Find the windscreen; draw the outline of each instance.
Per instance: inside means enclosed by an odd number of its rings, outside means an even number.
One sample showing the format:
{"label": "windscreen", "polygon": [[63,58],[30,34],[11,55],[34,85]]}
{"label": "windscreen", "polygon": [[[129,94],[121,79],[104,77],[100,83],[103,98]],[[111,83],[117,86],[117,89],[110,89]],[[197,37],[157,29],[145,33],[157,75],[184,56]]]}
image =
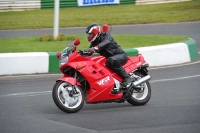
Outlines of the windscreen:
{"label": "windscreen", "polygon": [[74,42],[72,42],[68,44],[67,45],[63,51],[62,52],[62,57],[61,58],[65,57],[70,55],[74,49],[75,45],[74,47]]}

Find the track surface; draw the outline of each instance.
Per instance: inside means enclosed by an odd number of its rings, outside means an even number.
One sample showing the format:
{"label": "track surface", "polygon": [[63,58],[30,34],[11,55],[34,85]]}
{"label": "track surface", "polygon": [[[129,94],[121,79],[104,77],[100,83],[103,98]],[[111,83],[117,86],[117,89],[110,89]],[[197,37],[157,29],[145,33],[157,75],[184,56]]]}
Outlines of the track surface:
{"label": "track surface", "polygon": [[179,133],[199,133],[200,129],[200,82],[200,70],[199,72],[200,63],[191,65],[174,67],[170,68],[152,69],[149,70],[150,75],[153,77],[151,81],[152,91],[152,96],[150,101],[144,106],[136,107],[127,103],[85,104],[80,112],[73,114],[68,114],[64,113],[57,108],[54,103],[51,96],[51,91],[56,79],[60,77],[60,74],[54,75],[45,75],[13,77],[0,77],[0,122],[0,132],[5,133],[11,133],[15,132],[26,133],[52,133],[56,132],[65,133],[110,133],[156,133],[154,132],[170,133],[174,132]]}
{"label": "track surface", "polygon": [[[52,99],[51,92],[56,79],[62,75],[60,74],[52,75],[48,74],[44,75],[16,76],[0,76],[0,133],[51,133],[59,132],[62,133],[155,133],[159,132],[166,133],[200,133],[200,70],[200,61],[198,61],[193,64],[163,68],[149,68],[149,74],[153,77],[150,82],[152,89],[152,96],[149,102],[145,106],[135,107],[127,103],[85,104],[80,112],[73,114],[67,114],[59,110],[54,103]],[[200,31],[198,28],[200,23],[194,23],[194,25],[190,23],[179,23],[181,24],[153,25],[149,25],[150,27],[143,25],[134,26],[133,30],[129,26],[113,27],[112,32],[119,33],[125,32],[130,33],[136,32],[140,34],[144,31],[148,34],[173,34],[189,36],[199,42],[198,37]],[[25,31],[27,36],[31,30],[22,30],[17,33],[22,36]],[[80,32],[81,28],[77,28],[69,33]],[[174,30],[174,28],[179,29],[179,32]],[[0,31],[0,35],[2,38],[2,31]],[[13,35],[11,37],[19,37]]]}

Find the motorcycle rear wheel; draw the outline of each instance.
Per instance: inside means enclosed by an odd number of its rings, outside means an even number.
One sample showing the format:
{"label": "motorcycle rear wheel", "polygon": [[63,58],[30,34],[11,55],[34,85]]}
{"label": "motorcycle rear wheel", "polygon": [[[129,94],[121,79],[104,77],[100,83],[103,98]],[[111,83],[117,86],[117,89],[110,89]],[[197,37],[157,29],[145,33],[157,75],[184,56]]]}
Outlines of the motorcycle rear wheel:
{"label": "motorcycle rear wheel", "polygon": [[72,89],[73,87],[74,86],[66,82],[62,81],[57,81],[53,88],[52,94],[53,100],[57,107],[64,112],[69,113],[75,113],[79,111],[83,106],[84,104],[84,95],[83,91],[80,86],[76,86],[76,92],[77,90],[78,94],[72,94],[71,96],[70,92]]}
{"label": "motorcycle rear wheel", "polygon": [[[127,102],[131,104],[131,105],[138,106],[144,105],[150,100],[151,96],[151,87],[149,82],[148,81],[143,84],[144,86],[140,91],[136,91],[136,89],[134,89],[133,93],[132,93],[130,98],[126,100],[128,101]],[[142,78],[143,77],[145,76],[143,74],[139,72],[135,72],[135,75],[137,75]]]}

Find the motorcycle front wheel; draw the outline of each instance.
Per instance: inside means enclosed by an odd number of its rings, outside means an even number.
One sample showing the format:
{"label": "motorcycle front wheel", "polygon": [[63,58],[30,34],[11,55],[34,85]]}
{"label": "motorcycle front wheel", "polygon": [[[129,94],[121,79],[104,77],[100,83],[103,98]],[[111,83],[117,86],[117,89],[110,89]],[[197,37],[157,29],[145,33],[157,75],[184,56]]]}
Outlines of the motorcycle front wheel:
{"label": "motorcycle front wheel", "polygon": [[84,103],[84,96],[82,88],[79,86],[74,86],[66,82],[62,81],[57,81],[53,88],[52,94],[53,100],[57,107],[61,110],[67,113],[75,113],[77,112],[83,107]]}
{"label": "motorcycle front wheel", "polygon": [[[132,93],[130,98],[126,100],[128,101],[127,102],[135,106],[139,106],[144,105],[150,100],[151,96],[151,87],[149,82],[148,81],[142,84],[144,85],[141,86],[144,86],[140,89],[134,89]],[[145,76],[139,72],[135,72],[135,76],[136,75],[139,77],[137,78],[141,78]]]}

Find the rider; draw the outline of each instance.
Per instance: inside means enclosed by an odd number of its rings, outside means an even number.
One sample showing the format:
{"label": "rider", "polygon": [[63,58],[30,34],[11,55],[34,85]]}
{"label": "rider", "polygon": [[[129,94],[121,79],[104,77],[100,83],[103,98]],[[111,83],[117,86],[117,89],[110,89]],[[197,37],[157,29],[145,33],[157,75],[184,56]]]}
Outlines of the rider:
{"label": "rider", "polygon": [[122,84],[124,87],[128,85],[131,81],[131,79],[128,75],[124,68],[121,66],[124,65],[127,61],[127,56],[125,52],[117,43],[111,35],[107,32],[103,32],[101,31],[101,27],[97,24],[90,24],[86,29],[87,38],[90,43],[91,43],[89,48],[88,51],[89,52],[92,54],[92,53],[96,52],[105,57],[106,59],[106,65],[112,70],[119,75],[122,79]]}

